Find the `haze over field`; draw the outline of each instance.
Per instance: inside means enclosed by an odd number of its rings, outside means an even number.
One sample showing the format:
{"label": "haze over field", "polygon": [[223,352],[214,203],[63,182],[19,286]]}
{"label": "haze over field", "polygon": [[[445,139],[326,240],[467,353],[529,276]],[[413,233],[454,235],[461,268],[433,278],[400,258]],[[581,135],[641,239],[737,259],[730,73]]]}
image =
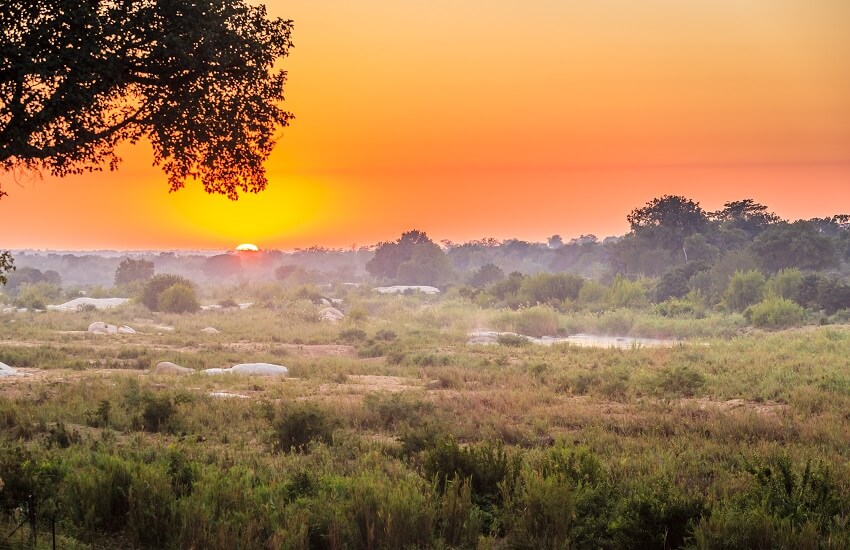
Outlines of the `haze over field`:
{"label": "haze over field", "polygon": [[568,238],[590,232],[601,236],[626,233],[625,214],[635,205],[666,193],[686,194],[713,211],[726,200],[751,197],[789,219],[827,216],[850,204],[850,2],[839,0],[670,1],[490,2],[484,10],[478,4],[441,1],[409,6],[386,0],[313,2],[267,2],[270,14],[295,20],[294,49],[283,65],[289,72],[285,107],[297,116],[267,163],[271,185],[264,193],[242,197],[237,203],[202,193],[197,183],[169,196],[164,175],[151,165],[148,145],[122,146],[120,171],[14,183],[3,175],[10,197],[0,202],[0,217],[11,230],[3,238],[6,248],[111,249],[228,248],[239,242],[254,242],[266,248],[367,245],[417,226],[436,238],[461,241],[488,236],[540,240],[556,232]]}

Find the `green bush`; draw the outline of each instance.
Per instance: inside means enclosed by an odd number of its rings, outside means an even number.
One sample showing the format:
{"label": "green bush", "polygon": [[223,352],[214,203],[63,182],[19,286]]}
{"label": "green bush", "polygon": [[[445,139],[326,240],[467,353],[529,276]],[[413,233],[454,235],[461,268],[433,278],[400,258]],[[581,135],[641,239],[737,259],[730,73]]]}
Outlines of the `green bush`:
{"label": "green bush", "polygon": [[508,535],[507,540],[509,547],[518,549],[569,548],[571,523],[574,516],[574,505],[571,486],[567,481],[558,476],[545,476],[537,472],[524,469],[518,483],[517,490],[511,495],[506,495],[503,522]]}
{"label": "green bush", "polygon": [[561,273],[553,274],[543,273],[524,278],[518,292],[520,301],[531,305],[544,304],[554,304],[568,300],[576,300],[585,281],[582,277],[567,273]]}
{"label": "green bush", "polygon": [[560,328],[560,318],[557,312],[551,308],[544,306],[536,306],[531,308],[526,308],[515,312],[507,311],[497,317],[494,321],[498,328],[528,336],[538,337],[558,335]]}
{"label": "green bush", "polygon": [[169,427],[176,413],[176,409],[170,397],[165,395],[161,396],[148,395],[143,398],[142,424],[145,431],[152,432],[157,432],[166,431]]}
{"label": "green bush", "polygon": [[193,287],[186,284],[177,284],[168,288],[160,294],[158,301],[158,310],[170,313],[193,313],[198,311],[200,307]]}
{"label": "green bush", "polygon": [[795,268],[791,269],[782,269],[767,281],[767,294],[777,297],[783,298],[797,302],[800,300],[800,291],[803,281],[803,273],[798,269]]}
{"label": "green bush", "polygon": [[796,325],[802,322],[805,317],[805,310],[800,305],[788,299],[777,297],[770,297],[765,300],[748,308],[746,312],[746,316],[754,326],[772,329],[784,328]]}
{"label": "green bush", "polygon": [[638,308],[648,305],[647,291],[645,285],[640,281],[631,281],[623,277],[619,276],[613,282],[609,296],[609,305],[614,308]]}
{"label": "green bush", "polygon": [[750,306],[763,300],[765,294],[766,284],[766,280],[763,274],[756,270],[750,270],[745,272],[741,271],[736,272],[731,278],[724,295],[724,301],[729,308],[734,311],[744,311]]}
{"label": "green bush", "polygon": [[20,285],[18,295],[15,301],[16,307],[45,310],[47,304],[58,301],[61,296],[61,288],[57,285],[43,281],[32,284],[24,284]]}
{"label": "green bush", "polygon": [[169,288],[175,285],[186,285],[192,287],[193,283],[187,279],[181,276],[173,274],[159,274],[150,279],[143,288],[140,300],[146,307],[152,311],[158,311],[160,296]]}
{"label": "green bush", "polygon": [[287,405],[280,410],[273,423],[273,444],[278,451],[287,452],[291,450],[303,450],[310,442],[332,443],[333,433],[339,423],[328,410],[312,403],[301,402]]}

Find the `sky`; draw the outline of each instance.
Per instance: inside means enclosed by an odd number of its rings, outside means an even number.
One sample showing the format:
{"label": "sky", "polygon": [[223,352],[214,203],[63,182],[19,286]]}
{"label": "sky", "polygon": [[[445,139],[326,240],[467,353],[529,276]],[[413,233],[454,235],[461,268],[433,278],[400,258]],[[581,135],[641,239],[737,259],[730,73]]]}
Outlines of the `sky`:
{"label": "sky", "polygon": [[568,238],[591,232],[601,237],[627,232],[627,212],[662,194],[684,194],[713,211],[727,201],[753,197],[789,220],[850,212],[850,3],[846,0],[495,0],[485,3],[436,0],[429,2],[268,0],[269,14],[295,20],[294,48],[282,66],[289,72],[285,106],[296,116],[267,163],[269,189],[234,201],[204,194],[196,182],[173,194],[145,143],[120,147],[123,163],[118,171],[59,179],[48,175],[16,181],[10,174],[0,175],[8,196],[0,200],[0,218],[5,228],[0,248],[81,249],[227,249],[248,241],[264,248],[365,245],[396,238],[402,231],[418,228],[438,240],[462,241],[486,237],[542,240],[556,233]]}

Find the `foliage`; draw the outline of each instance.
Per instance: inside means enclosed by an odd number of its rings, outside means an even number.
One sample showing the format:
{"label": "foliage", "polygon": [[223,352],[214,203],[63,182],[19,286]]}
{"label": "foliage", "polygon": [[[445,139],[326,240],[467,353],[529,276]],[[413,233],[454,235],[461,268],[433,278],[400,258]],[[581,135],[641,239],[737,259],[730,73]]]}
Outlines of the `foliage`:
{"label": "foliage", "polygon": [[149,280],[142,289],[140,300],[146,307],[152,311],[158,311],[160,298],[163,293],[169,288],[176,285],[192,286],[192,282],[181,276],[173,274],[158,274]]}
{"label": "foliage", "polygon": [[0,82],[0,169],[45,169],[58,176],[115,166],[120,162],[115,150],[119,142],[146,139],[153,145],[154,163],[164,167],[172,190],[181,189],[188,178],[201,178],[206,191],[236,199],[239,192],[258,192],[267,186],[262,164],[272,150],[275,134],[291,117],[280,108],[286,74],[273,67],[291,48],[291,21],[266,19],[266,8],[250,6],[240,0],[195,3],[176,0],[164,2],[96,1],[83,3],[66,0],[10,3],[0,14],[4,58],[10,61]]}
{"label": "foliage", "polygon": [[566,300],[573,301],[577,299],[584,282],[584,278],[568,273],[559,273],[555,274],[538,274],[524,278],[517,292],[519,301],[530,305],[547,304],[557,304]]}
{"label": "foliage", "polygon": [[758,236],[752,243],[749,249],[758,257],[761,267],[770,272],[775,272],[787,268],[811,269],[816,270],[834,267],[839,263],[833,241],[829,237],[820,234],[811,223],[799,221],[792,224],[785,222],[774,224]]}
{"label": "foliage", "polygon": [[648,236],[658,247],[668,250],[681,251],[685,238],[693,234],[703,232],[708,225],[709,219],[698,203],[683,196],[666,195],[648,202],[644,207],[634,209],[626,218],[629,223],[634,234]]}
{"label": "foliage", "polygon": [[785,298],[774,296],[770,296],[763,301],[749,307],[746,311],[746,316],[755,327],[775,329],[790,327],[800,323],[805,318],[805,310],[795,302]]}
{"label": "foliage", "polygon": [[618,276],[614,281],[611,287],[611,291],[609,297],[609,305],[614,308],[632,308],[644,306],[648,304],[647,293],[645,286],[639,281],[631,281],[623,277]]}
{"label": "foliage", "polygon": [[283,452],[287,452],[291,450],[301,451],[312,442],[332,443],[333,433],[338,424],[331,412],[312,403],[293,403],[282,407],[278,412],[273,424],[273,442],[276,449]]}
{"label": "foliage", "polygon": [[730,280],[724,296],[724,301],[729,308],[735,311],[744,311],[750,306],[759,302],[764,298],[767,281],[761,272],[754,270],[744,272],[738,272],[734,274]]}
{"label": "foliage", "polygon": [[521,334],[527,336],[540,337],[557,335],[560,330],[560,319],[557,312],[550,307],[542,306],[537,306],[529,308],[523,308],[515,312],[505,311],[493,320],[495,324],[500,329]]}
{"label": "foliage", "polygon": [[799,269],[793,268],[791,269],[785,269],[781,270],[772,276],[767,282],[767,294],[778,297],[797,302],[800,300],[800,289],[802,285],[804,276]]}
{"label": "foliage", "polygon": [[14,260],[10,252],[6,251],[0,251],[0,286],[5,286],[8,281],[8,274],[15,271]]}
{"label": "foliage", "polygon": [[235,276],[241,273],[242,269],[242,262],[239,256],[227,253],[212,256],[206,259],[204,263],[203,269],[206,276],[212,278],[223,278]]}
{"label": "foliage", "polygon": [[27,284],[21,285],[18,289],[18,295],[15,301],[16,306],[31,309],[45,309],[47,304],[58,301],[61,296],[62,291],[60,287],[54,284],[42,281],[34,284]]}
{"label": "foliage", "polygon": [[491,263],[483,265],[469,277],[468,282],[470,285],[476,288],[482,288],[501,280],[505,277],[504,271],[499,267]]}
{"label": "foliage", "polygon": [[133,282],[140,281],[146,281],[153,277],[154,273],[154,263],[150,260],[126,258],[119,263],[115,271],[114,280],[116,286],[126,285]]}
{"label": "foliage", "polygon": [[157,310],[170,313],[192,313],[200,310],[200,305],[196,297],[194,287],[188,284],[174,284],[163,291],[160,295],[157,304]]}

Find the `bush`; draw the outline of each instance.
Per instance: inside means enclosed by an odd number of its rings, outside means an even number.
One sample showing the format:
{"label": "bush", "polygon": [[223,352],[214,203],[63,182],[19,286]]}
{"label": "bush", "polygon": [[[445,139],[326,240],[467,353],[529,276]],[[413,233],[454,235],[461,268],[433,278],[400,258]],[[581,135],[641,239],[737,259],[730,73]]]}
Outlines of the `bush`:
{"label": "bush", "polygon": [[145,431],[152,432],[166,431],[176,412],[176,409],[169,396],[146,396],[143,400],[144,407],[142,414],[142,421]]}
{"label": "bush", "polygon": [[558,334],[560,329],[560,318],[556,311],[548,307],[538,306],[532,308],[522,309],[516,312],[506,312],[495,319],[496,325],[501,329],[529,336],[539,337],[546,336],[553,336]]}
{"label": "bush", "polygon": [[161,293],[158,302],[158,310],[170,313],[194,313],[200,309],[200,305],[195,294],[195,290],[192,286],[184,284],[175,284]]}
{"label": "bush", "polygon": [[727,306],[734,311],[744,311],[750,306],[763,300],[766,287],[766,280],[764,276],[761,272],[754,270],[750,270],[745,272],[741,271],[736,272],[730,280],[724,295],[724,300]]}
{"label": "bush", "polygon": [[638,281],[633,282],[623,277],[618,276],[612,285],[609,297],[609,305],[614,308],[626,308],[641,307],[648,304],[647,293],[646,289],[642,283]]}
{"label": "bush", "polygon": [[584,283],[584,279],[579,276],[567,273],[548,274],[544,273],[527,277],[523,280],[518,292],[521,302],[533,305],[538,304],[549,304],[562,302],[566,300],[576,300]]}
{"label": "bush", "polygon": [[140,300],[146,307],[152,311],[158,311],[160,297],[165,290],[175,285],[186,285],[192,287],[192,282],[181,276],[173,274],[160,274],[155,276],[147,282],[142,290],[142,294]]}
{"label": "bush", "polygon": [[338,426],[338,421],[332,417],[329,411],[312,403],[293,403],[280,410],[273,424],[273,444],[278,451],[303,450],[305,446],[314,441],[330,444],[332,442],[334,429]]}
{"label": "bush", "polygon": [[61,288],[54,284],[42,281],[34,284],[24,284],[19,287],[19,293],[14,305],[18,307],[33,309],[45,309],[47,304],[58,300],[61,296]]}
{"label": "bush", "polygon": [[777,297],[771,297],[747,309],[746,316],[753,325],[762,328],[776,329],[789,327],[801,323],[805,316],[805,310],[798,304],[788,299]]}
{"label": "bush", "polygon": [[803,273],[798,269],[784,269],[775,274],[767,283],[767,293],[773,296],[783,298],[794,301],[799,303],[801,286],[803,281]]}

